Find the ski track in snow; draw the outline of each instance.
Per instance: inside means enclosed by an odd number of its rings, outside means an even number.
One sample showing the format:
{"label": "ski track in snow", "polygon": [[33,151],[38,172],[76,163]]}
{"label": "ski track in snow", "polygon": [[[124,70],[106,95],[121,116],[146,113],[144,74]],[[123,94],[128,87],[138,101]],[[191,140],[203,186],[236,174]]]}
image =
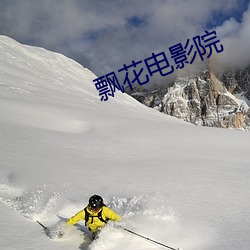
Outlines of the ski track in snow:
{"label": "ski track in snow", "polygon": [[[103,250],[124,248],[121,242],[128,242],[126,249],[142,249],[146,250],[155,249],[162,249],[162,247],[156,244],[122,230],[114,228],[113,223],[105,227],[100,234],[98,239],[91,243],[89,239],[87,229],[82,222],[67,230],[63,238],[59,239],[56,237],[57,231],[64,227],[65,221],[64,219],[59,220],[57,214],[61,214],[64,217],[68,218],[81,208],[82,210],[82,204],[66,200],[62,193],[51,193],[46,186],[38,187],[27,191],[15,187],[8,183],[0,183],[0,201],[9,208],[16,211],[26,218],[35,222],[38,220],[45,223],[50,230],[50,236],[53,240],[65,242],[65,244],[74,245],[79,244],[79,249],[86,250],[96,250],[101,249]],[[122,226],[149,238],[151,237],[155,240],[167,245],[176,247],[182,244],[186,246],[186,249],[198,248],[199,244],[204,244],[204,239],[197,240],[199,237],[199,227],[204,230],[200,225],[196,225],[193,228],[179,220],[173,209],[164,205],[164,196],[160,195],[142,195],[126,198],[106,197],[109,201],[107,205],[119,213],[123,218]],[[159,239],[166,239],[165,243]]]}

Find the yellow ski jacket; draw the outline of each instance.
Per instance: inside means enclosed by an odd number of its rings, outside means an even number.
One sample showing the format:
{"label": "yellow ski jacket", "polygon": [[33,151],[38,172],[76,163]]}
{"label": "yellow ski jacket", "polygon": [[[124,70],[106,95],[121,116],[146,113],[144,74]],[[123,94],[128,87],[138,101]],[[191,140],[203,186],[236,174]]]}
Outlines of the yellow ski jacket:
{"label": "yellow ski jacket", "polygon": [[[95,212],[91,211],[88,207],[85,208],[89,214],[89,216],[88,221],[85,221],[86,224],[92,233],[94,233],[96,232],[106,224],[104,221],[109,221],[108,220],[116,221],[120,222],[121,221],[121,217],[112,210],[109,208],[105,206],[103,206],[99,211]],[[73,225],[80,221],[81,220],[85,220],[85,210],[83,209],[73,216],[67,221],[67,224],[69,224]],[[102,211],[101,214],[103,221],[98,218],[98,213],[99,215],[101,210]]]}

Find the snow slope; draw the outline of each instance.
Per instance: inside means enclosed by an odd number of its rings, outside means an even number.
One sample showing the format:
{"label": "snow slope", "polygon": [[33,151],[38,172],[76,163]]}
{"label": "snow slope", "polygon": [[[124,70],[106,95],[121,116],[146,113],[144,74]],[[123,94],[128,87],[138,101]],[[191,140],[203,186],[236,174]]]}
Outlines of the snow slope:
{"label": "snow slope", "polygon": [[1,222],[0,249],[47,249],[134,250],[141,249],[145,250],[162,249],[161,247],[109,225],[103,230],[98,240],[91,244],[82,231],[86,231],[82,223],[69,229],[63,239],[51,239],[45,235],[40,226],[36,223],[36,219],[53,228],[59,220],[58,215],[68,218],[84,207],[87,203],[89,196],[96,193],[102,195],[107,205],[113,209],[123,217],[123,226],[138,233],[173,247],[180,247],[186,250],[210,250],[214,249],[227,250],[248,250],[250,246],[250,200],[250,181],[249,150],[250,136],[248,132],[199,127],[188,124],[145,107],[126,94],[115,93],[115,97],[106,102],[101,102],[92,80],[96,78],[94,74],[80,65],[62,55],[39,48],[22,45],[7,37],[0,36],[0,210],[2,215]]}

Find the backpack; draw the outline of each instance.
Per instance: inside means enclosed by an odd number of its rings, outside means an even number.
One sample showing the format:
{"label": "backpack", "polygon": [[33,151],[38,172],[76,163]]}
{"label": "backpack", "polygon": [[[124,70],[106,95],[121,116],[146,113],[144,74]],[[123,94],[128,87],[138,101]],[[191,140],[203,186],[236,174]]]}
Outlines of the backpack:
{"label": "backpack", "polygon": [[91,214],[87,211],[87,207],[84,208],[85,214],[85,226],[87,226],[87,223],[91,217],[92,220],[90,224],[94,223],[93,222],[93,218],[96,217],[101,221],[105,223],[106,223],[110,220],[109,219],[105,220],[102,218],[102,210],[96,215],[98,216],[94,216],[90,215]]}

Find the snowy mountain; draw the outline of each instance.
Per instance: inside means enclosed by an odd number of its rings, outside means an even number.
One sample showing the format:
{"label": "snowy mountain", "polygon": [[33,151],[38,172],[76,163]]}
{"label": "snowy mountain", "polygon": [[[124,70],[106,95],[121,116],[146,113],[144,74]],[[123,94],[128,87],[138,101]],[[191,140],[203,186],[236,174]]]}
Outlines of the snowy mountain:
{"label": "snowy mountain", "polygon": [[41,221],[52,229],[60,220],[58,216],[69,218],[85,206],[90,196],[95,193],[102,195],[106,204],[123,217],[122,225],[131,230],[175,248],[180,247],[186,250],[233,250],[237,249],[248,250],[250,245],[249,235],[250,201],[249,141],[250,134],[242,131],[216,129],[194,126],[144,106],[126,94],[118,93],[107,102],[101,102],[92,80],[96,78],[93,73],[65,56],[39,48],[22,45],[8,37],[0,36],[0,43],[0,210],[2,214],[0,244],[0,249],[57,249],[108,250],[164,249],[158,245],[109,225],[102,231],[99,238],[92,243],[85,235],[86,229],[83,222],[67,231],[62,239],[49,239],[35,220]]}
{"label": "snowy mountain", "polygon": [[229,128],[249,130],[250,126],[250,110],[249,105],[250,101],[247,99],[249,96],[249,71],[247,70],[224,73],[215,74],[211,68],[208,62],[202,62],[198,60],[194,65],[188,65],[183,69],[179,71],[175,80],[172,84],[167,84],[160,86],[155,86],[148,90],[136,87],[134,91],[128,93],[142,103],[159,111],[168,115],[176,117],[193,124],[212,127]]}

